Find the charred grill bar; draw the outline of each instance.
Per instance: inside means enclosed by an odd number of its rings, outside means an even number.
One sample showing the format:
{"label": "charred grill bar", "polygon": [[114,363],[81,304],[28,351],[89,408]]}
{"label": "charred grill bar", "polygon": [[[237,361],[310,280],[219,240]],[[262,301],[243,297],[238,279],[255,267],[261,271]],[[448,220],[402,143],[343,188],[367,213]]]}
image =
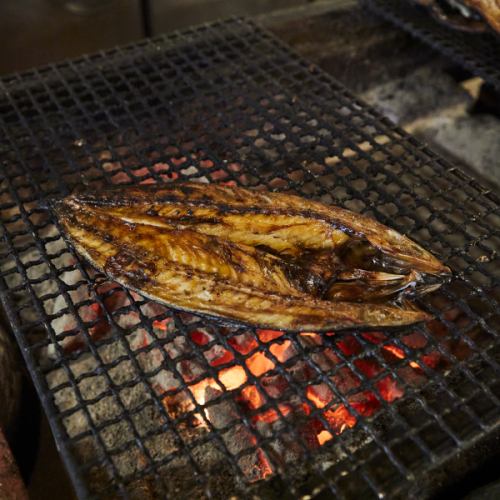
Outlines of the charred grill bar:
{"label": "charred grill bar", "polygon": [[[334,80],[295,55],[271,35],[246,20],[230,20],[2,79],[0,99],[3,165],[0,182],[0,214],[3,225],[0,278],[2,302],[36,384],[58,444],[79,496],[148,498],[157,496],[310,495],[329,491],[345,497],[367,496],[430,495],[464,472],[464,463],[478,463],[497,449],[499,414],[498,252],[500,211],[497,197],[363,105]],[[82,261],[65,242],[45,201],[70,193],[77,185],[91,191],[115,184],[168,182],[176,179],[231,183],[293,192],[369,214],[411,237],[452,266],[454,280],[420,302],[436,319],[424,325],[398,330],[295,334],[222,325],[200,317],[171,311],[107,281]]]}

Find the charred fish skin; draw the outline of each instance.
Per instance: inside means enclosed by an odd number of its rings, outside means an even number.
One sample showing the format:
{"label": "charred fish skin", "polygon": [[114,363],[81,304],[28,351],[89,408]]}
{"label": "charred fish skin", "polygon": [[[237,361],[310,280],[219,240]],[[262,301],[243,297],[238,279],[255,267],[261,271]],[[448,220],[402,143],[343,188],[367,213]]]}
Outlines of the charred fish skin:
{"label": "charred fish skin", "polygon": [[290,278],[290,263],[251,246],[227,241],[189,229],[169,228],[129,222],[77,202],[74,197],[69,197],[56,205],[54,209],[66,236],[78,252],[95,267],[119,283],[147,297],[175,308],[256,326],[294,331],[320,331],[362,327],[381,327],[402,326],[430,319],[429,315],[419,310],[404,309],[384,304],[333,302],[318,299],[309,294],[301,279]]}
{"label": "charred fish skin", "polygon": [[129,221],[167,227],[173,225],[196,228],[196,230],[238,242],[249,241],[254,245],[269,246],[281,254],[299,255],[306,250],[333,250],[341,246],[351,237],[364,238],[388,259],[397,263],[408,272],[414,271],[435,276],[449,276],[452,271],[429,252],[405,236],[369,217],[346,210],[288,194],[253,190],[245,188],[187,182],[167,184],[162,186],[136,186],[121,190],[111,190],[101,194],[87,194],[75,195],[74,202],[82,206],[91,206]]}

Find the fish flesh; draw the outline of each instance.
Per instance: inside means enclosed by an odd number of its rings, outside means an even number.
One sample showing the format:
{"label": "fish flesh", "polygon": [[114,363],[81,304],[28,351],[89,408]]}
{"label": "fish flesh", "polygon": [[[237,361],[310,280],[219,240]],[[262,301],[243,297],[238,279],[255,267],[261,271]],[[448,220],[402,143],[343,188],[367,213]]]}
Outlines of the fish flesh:
{"label": "fish flesh", "polygon": [[65,234],[77,251],[99,270],[117,282],[155,300],[178,309],[200,313],[241,323],[276,329],[318,331],[358,327],[400,326],[430,319],[428,314],[415,308],[402,307],[388,301],[414,293],[424,293],[439,286],[450,270],[435,257],[408,238],[366,216],[291,195],[211,184],[191,183],[172,183],[167,185],[134,186],[93,193],[76,193],[54,203],[54,208]]}

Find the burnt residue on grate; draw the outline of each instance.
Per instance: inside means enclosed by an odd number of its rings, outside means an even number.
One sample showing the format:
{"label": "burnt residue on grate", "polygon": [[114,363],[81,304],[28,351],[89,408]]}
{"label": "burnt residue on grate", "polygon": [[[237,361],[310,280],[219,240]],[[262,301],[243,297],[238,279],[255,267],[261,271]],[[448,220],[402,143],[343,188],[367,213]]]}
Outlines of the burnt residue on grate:
{"label": "burnt residue on grate", "polygon": [[493,32],[475,33],[461,31],[448,26],[437,20],[423,7],[416,4],[410,0],[361,0],[361,4],[391,22],[402,28],[451,59],[457,64],[469,71],[474,75],[482,78],[500,92],[500,71],[498,63],[500,52],[500,35]]}
{"label": "burnt residue on grate", "polygon": [[[306,496],[328,491],[347,497],[422,495],[444,485],[439,471],[492,437],[499,424],[498,246],[499,199],[362,104],[335,81],[295,55],[265,31],[245,20],[230,20],[10,77],[1,80],[1,141],[0,216],[3,224],[0,276],[1,300],[36,384],[59,447],[79,496],[149,498],[161,497]],[[427,324],[396,331],[298,334],[224,326],[194,315],[177,313],[118,286],[93,270],[66,244],[45,202],[79,188],[95,190],[113,184],[171,182],[177,179],[227,183],[292,192],[368,214],[408,235],[451,265],[455,279],[419,304],[436,318]]]}

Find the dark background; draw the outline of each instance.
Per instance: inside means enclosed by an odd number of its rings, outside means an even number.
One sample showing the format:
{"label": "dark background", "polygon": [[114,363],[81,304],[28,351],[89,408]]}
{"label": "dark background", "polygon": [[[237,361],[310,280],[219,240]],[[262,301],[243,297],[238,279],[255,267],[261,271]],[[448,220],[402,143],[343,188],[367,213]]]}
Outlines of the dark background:
{"label": "dark background", "polygon": [[251,15],[262,14],[296,6],[316,4],[335,4],[335,0],[67,0],[1,0],[0,5],[0,74],[20,71],[66,58],[73,57],[137,40],[145,36],[157,35],[223,17],[234,15]]}

